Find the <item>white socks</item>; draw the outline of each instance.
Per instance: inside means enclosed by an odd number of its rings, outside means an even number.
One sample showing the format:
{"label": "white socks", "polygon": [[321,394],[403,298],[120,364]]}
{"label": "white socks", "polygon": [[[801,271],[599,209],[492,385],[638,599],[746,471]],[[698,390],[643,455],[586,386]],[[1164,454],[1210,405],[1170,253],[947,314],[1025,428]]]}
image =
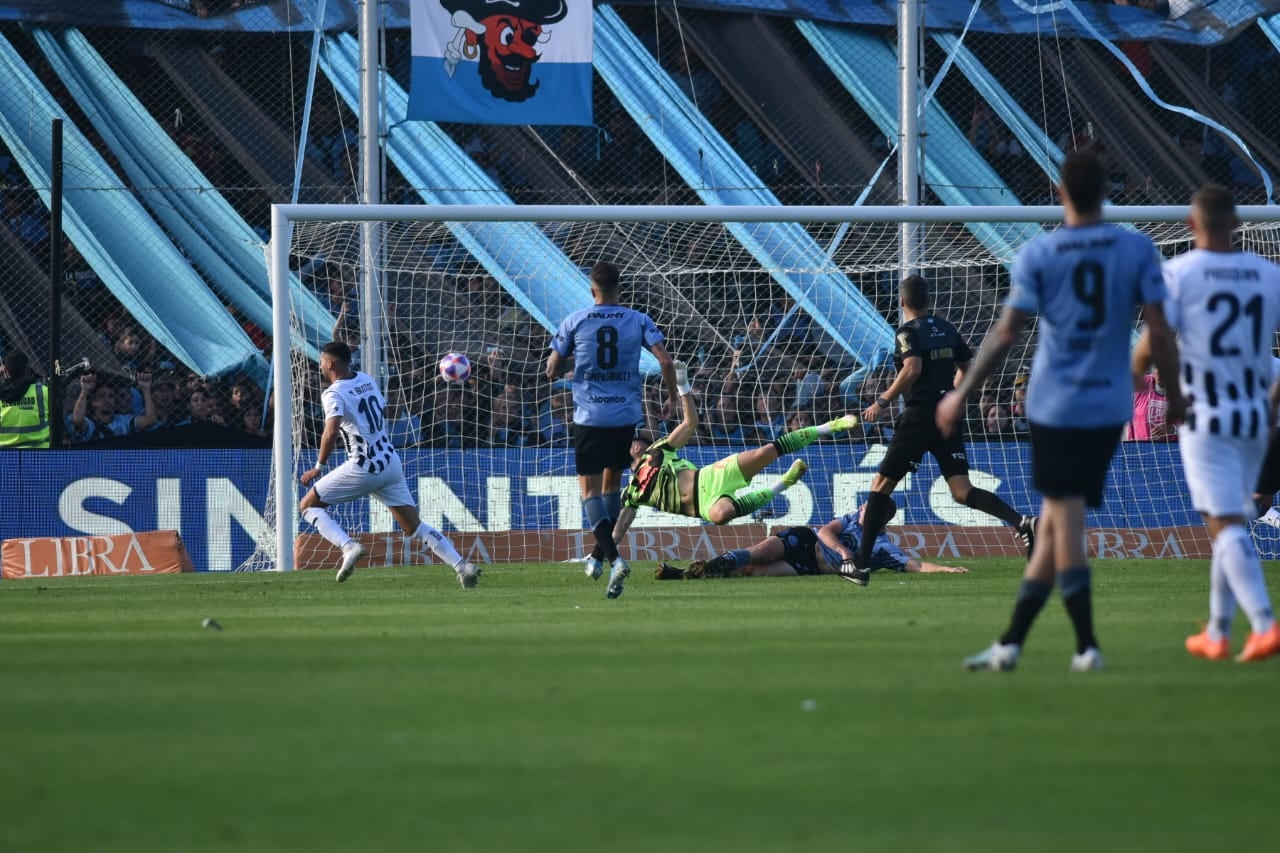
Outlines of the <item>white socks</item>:
{"label": "white socks", "polygon": [[422,521],[413,536],[424,542],[436,556],[456,570],[460,570],[465,561],[447,537],[440,531]]}
{"label": "white socks", "polygon": [[330,542],[340,548],[344,548],[353,540],[342,528],[328,513],[325,508],[313,507],[302,512],[302,517],[315,528],[317,532]]}
{"label": "white socks", "polygon": [[1260,561],[1246,530],[1240,525],[1231,525],[1221,531],[1213,544],[1214,562],[1219,563],[1232,593],[1250,620],[1252,632],[1262,633],[1270,629],[1275,621]]}
{"label": "white socks", "polygon": [[[447,537],[434,527],[421,522],[413,537],[424,542],[436,556],[456,570],[460,570],[465,561]],[[302,512],[303,519],[312,525],[321,536],[341,549],[353,541],[343,529],[329,514],[325,508],[313,507]]]}
{"label": "white socks", "polygon": [[1228,580],[1222,568],[1221,547],[1218,543],[1213,543],[1211,559],[1211,581],[1209,599],[1210,622],[1206,627],[1207,636],[1216,641],[1225,638],[1230,638],[1231,626],[1236,608],[1236,599],[1232,591]]}

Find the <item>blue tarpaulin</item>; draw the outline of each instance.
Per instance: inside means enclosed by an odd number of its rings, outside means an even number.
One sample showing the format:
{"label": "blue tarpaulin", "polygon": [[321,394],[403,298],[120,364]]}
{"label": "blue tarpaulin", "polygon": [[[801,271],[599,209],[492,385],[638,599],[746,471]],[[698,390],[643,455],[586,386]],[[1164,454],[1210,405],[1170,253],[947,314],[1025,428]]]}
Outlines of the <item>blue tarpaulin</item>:
{"label": "blue tarpaulin", "polygon": [[[27,0],[0,4],[0,19],[52,26],[99,26],[143,29],[271,32],[313,30],[320,0],[273,0],[201,18],[165,0]],[[1205,45],[1228,41],[1259,18],[1280,13],[1280,0],[1211,0],[1175,4],[1176,19],[1137,6],[1081,1],[1076,6],[1102,36],[1115,40],[1159,40]],[[679,8],[760,14],[851,25],[896,27],[898,0],[858,0],[854,3],[822,0],[684,0]],[[1064,36],[1090,36],[1061,12],[1062,4],[1028,0],[984,0],[971,29],[980,32],[1031,34],[1055,31]],[[967,0],[930,0],[925,27],[937,31],[960,31],[973,5]],[[359,14],[358,0],[325,0],[323,29],[355,31]],[[393,0],[383,5],[383,25],[392,28],[406,28],[410,26],[409,0]],[[650,5],[636,0],[612,5]]]}

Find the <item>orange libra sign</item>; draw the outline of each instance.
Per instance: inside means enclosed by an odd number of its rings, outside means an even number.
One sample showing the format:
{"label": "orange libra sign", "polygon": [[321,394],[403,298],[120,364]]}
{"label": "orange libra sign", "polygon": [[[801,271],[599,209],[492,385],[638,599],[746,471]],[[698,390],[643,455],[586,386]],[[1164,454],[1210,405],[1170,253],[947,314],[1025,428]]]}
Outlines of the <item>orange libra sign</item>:
{"label": "orange libra sign", "polygon": [[179,534],[171,530],[112,535],[7,539],[0,548],[4,579],[47,578],[83,576],[148,575],[193,572],[194,568]]}

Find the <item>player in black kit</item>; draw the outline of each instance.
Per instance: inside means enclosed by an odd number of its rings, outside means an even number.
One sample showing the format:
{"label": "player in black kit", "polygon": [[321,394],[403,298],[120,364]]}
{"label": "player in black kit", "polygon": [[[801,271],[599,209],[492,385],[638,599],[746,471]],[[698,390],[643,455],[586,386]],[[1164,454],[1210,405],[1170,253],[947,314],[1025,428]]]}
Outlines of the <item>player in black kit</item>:
{"label": "player in black kit", "polygon": [[899,299],[906,322],[897,330],[894,360],[899,372],[888,390],[862,413],[864,422],[874,422],[887,412],[897,396],[903,396],[905,406],[886,453],[871,484],[863,522],[864,534],[853,560],[842,565],[840,577],[859,585],[866,585],[870,578],[871,550],[896,508],[891,496],[899,481],[908,473],[916,471],[926,451],[934,457],[955,501],[1014,525],[1029,554],[1034,543],[1035,519],[1021,515],[996,494],[971,486],[967,456],[961,435],[943,437],[935,423],[935,407],[968,367],[974,355],[962,336],[948,321],[930,312],[928,283],[915,274],[903,280]]}

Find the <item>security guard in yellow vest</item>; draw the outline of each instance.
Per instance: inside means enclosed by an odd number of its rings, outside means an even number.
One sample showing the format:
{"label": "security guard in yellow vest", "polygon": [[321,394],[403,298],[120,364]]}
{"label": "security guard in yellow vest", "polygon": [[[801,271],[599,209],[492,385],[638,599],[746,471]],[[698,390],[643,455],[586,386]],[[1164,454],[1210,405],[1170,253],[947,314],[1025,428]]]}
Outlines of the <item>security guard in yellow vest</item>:
{"label": "security guard in yellow vest", "polygon": [[49,387],[43,382],[38,380],[30,370],[28,359],[24,353],[14,351],[5,356],[0,373],[0,450],[50,447],[50,424],[51,412]]}

